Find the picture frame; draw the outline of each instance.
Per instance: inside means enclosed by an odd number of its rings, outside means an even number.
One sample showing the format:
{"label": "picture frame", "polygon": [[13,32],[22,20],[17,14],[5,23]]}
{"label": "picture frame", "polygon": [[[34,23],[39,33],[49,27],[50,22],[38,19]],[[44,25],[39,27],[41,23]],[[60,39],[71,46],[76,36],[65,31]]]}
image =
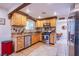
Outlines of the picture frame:
{"label": "picture frame", "polygon": [[0,18],[0,25],[5,25],[5,18]]}

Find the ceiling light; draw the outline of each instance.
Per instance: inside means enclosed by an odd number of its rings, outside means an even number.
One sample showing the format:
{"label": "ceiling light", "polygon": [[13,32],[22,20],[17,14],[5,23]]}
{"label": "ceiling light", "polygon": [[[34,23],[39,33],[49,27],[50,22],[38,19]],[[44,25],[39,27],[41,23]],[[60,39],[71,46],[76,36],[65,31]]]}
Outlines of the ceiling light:
{"label": "ceiling light", "polygon": [[57,14],[55,11],[54,13],[55,17]]}
{"label": "ceiling light", "polygon": [[38,16],[39,19],[43,17],[39,16]]}

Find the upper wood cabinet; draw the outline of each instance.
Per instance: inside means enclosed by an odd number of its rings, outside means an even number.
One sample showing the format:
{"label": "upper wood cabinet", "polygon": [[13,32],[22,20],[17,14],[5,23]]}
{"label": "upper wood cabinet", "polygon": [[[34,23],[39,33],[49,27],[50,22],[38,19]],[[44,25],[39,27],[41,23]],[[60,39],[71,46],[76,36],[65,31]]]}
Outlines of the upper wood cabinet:
{"label": "upper wood cabinet", "polygon": [[52,19],[50,19],[50,23],[51,27],[55,27],[56,25],[56,19],[54,18]]}
{"label": "upper wood cabinet", "polygon": [[56,18],[51,18],[53,19],[49,19],[45,20],[47,19],[41,20],[37,20],[36,23],[36,27],[43,27],[43,24],[47,23],[51,23],[50,24],[51,27],[55,27],[56,25]]}
{"label": "upper wood cabinet", "polygon": [[26,25],[26,23],[27,17],[18,13],[14,13],[12,16],[11,21],[11,25],[17,25],[22,26]]}
{"label": "upper wood cabinet", "polygon": [[43,21],[37,20],[36,23],[36,27],[43,27]]}

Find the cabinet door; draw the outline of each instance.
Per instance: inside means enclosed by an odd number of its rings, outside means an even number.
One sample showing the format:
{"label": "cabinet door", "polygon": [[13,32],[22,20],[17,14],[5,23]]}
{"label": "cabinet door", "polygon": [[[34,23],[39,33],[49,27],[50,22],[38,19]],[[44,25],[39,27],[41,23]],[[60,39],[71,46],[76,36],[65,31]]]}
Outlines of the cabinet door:
{"label": "cabinet door", "polygon": [[54,44],[55,40],[55,33],[51,33],[50,36],[50,43],[53,44]]}
{"label": "cabinet door", "polygon": [[41,21],[37,20],[36,25],[36,27],[40,27],[40,22]]}
{"label": "cabinet door", "polygon": [[35,34],[32,34],[32,44],[36,43],[37,39],[36,41],[36,37]]}
{"label": "cabinet door", "polygon": [[21,16],[21,25],[24,25],[22,26],[26,25],[26,23],[27,17],[25,16]]}
{"label": "cabinet door", "polygon": [[40,21],[40,27],[43,27],[43,21]]}
{"label": "cabinet door", "polygon": [[20,50],[24,48],[24,37],[18,37],[17,40],[17,50]]}
{"label": "cabinet door", "polygon": [[55,27],[56,25],[56,19],[50,19],[50,21],[51,27]]}
{"label": "cabinet door", "polygon": [[40,37],[39,34],[34,33],[32,36],[32,44],[36,43],[36,42],[40,41]]}
{"label": "cabinet door", "polygon": [[43,27],[43,21],[37,20],[36,25],[36,27]]}
{"label": "cabinet door", "polygon": [[22,26],[26,25],[26,23],[27,17],[23,15],[16,13],[15,12],[12,16],[12,20],[11,21],[12,25],[17,25]]}

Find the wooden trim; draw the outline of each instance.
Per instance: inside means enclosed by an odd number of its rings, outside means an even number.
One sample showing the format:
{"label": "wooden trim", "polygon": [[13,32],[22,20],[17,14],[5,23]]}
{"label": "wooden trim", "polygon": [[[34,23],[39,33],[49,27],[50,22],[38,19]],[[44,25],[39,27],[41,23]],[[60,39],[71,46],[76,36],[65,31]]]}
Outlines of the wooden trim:
{"label": "wooden trim", "polygon": [[30,19],[34,21],[36,21],[35,18],[34,18],[26,13],[25,13],[21,11],[17,11],[16,13],[18,13],[28,17]]}
{"label": "wooden trim", "polygon": [[54,17],[50,17],[39,19],[37,17],[37,20],[48,20],[54,18],[58,19],[57,18],[57,16],[52,16]]}
{"label": "wooden trim", "polygon": [[10,19],[13,13],[14,13],[27,6],[31,4],[32,3],[24,3],[18,7],[14,10],[8,14],[8,18]]}

